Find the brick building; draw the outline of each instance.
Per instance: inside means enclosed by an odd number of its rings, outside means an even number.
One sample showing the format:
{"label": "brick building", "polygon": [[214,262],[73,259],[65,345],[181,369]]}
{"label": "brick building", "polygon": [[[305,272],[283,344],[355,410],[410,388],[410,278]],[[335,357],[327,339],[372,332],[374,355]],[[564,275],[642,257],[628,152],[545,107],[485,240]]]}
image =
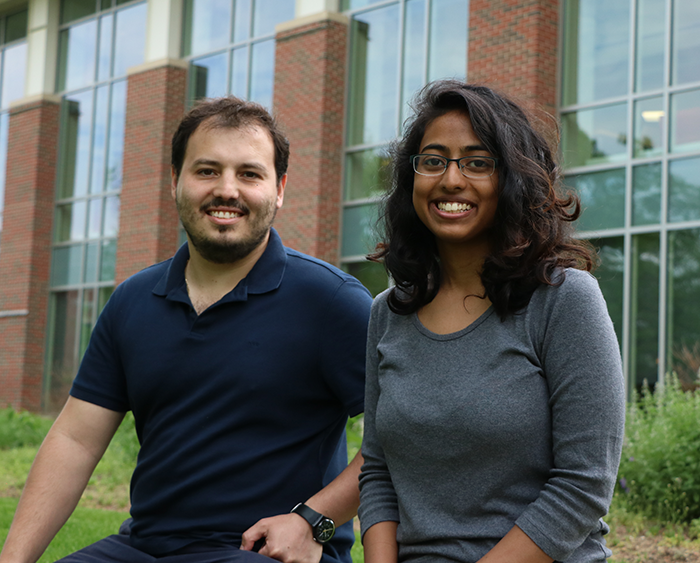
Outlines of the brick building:
{"label": "brick building", "polygon": [[568,184],[578,190],[586,207],[578,231],[601,251],[598,275],[617,329],[630,390],[646,379],[653,384],[671,369],[691,379],[700,367],[700,15],[697,0],[169,0],[0,0],[0,405],[52,412],[64,401],[96,318],[115,286],[136,271],[170,256],[183,239],[169,192],[169,142],[176,123],[194,98],[232,94],[256,100],[271,108],[285,126],[292,145],[288,189],[276,225],[286,244],[344,267],[376,293],[388,283],[381,267],[363,260],[374,239],[372,224],[386,177],[387,146],[400,132],[412,95],[429,80],[456,76],[497,87],[537,110],[544,109],[561,121],[561,148]]}

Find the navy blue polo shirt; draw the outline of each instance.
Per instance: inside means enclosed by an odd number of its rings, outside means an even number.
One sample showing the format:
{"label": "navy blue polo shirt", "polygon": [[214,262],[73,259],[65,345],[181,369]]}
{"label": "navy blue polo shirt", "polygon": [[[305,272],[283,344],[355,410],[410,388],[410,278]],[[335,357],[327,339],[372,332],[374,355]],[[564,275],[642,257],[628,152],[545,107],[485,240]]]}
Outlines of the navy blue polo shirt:
{"label": "navy blue polo shirt", "polygon": [[[347,464],[344,428],[347,417],[363,412],[365,343],[371,296],[356,279],[321,261],[284,247],[273,229],[266,250],[245,279],[227,295],[198,316],[193,309],[186,290],[184,269],[190,254],[185,244],[172,259],[141,271],[117,287],[99,318],[70,395],[114,411],[133,411],[141,449],[131,484],[132,546],[154,555],[171,552],[195,541],[213,541],[239,545],[242,533],[261,518],[289,512],[294,505],[309,498],[338,475]],[[353,530],[347,525],[326,548],[326,558],[348,561]]]}

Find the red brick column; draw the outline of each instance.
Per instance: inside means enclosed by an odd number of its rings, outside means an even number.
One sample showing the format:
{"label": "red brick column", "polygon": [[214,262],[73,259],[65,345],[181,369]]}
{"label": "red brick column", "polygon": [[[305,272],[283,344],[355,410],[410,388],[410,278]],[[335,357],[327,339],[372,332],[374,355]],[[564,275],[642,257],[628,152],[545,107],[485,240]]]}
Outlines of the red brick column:
{"label": "red brick column", "polygon": [[339,262],[339,251],[341,194],[342,138],[344,107],[347,22],[340,14],[327,14],[319,21],[297,20],[284,25],[282,31],[278,30],[276,45],[274,111],[284,127],[291,144],[289,176],[284,205],[277,218],[276,225],[286,245],[336,264]]}
{"label": "red brick column", "polygon": [[468,81],[492,86],[524,101],[534,102],[554,115],[557,105],[556,94],[557,74],[558,18],[559,1],[555,0],[537,0],[525,3],[515,0],[471,0],[469,20]]}
{"label": "red brick column", "polygon": [[170,195],[170,157],[171,137],[185,110],[187,75],[185,63],[169,61],[153,68],[138,67],[131,70],[128,81],[124,152],[119,231],[117,247],[115,280],[117,284],[138,271],[171,256],[177,250],[178,217],[175,204]]}
{"label": "red brick column", "polygon": [[57,156],[60,102],[52,97],[46,97],[13,107],[10,113],[6,175],[4,219],[0,252],[0,407],[10,405],[16,409],[40,410],[41,406],[44,355],[48,302],[49,272]]}

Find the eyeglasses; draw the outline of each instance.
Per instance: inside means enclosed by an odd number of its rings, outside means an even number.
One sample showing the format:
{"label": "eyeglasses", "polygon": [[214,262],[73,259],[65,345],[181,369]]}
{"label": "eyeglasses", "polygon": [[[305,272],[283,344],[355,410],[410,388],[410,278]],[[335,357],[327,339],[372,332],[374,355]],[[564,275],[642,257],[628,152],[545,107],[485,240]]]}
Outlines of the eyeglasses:
{"label": "eyeglasses", "polygon": [[461,173],[466,177],[478,179],[490,177],[494,172],[499,159],[493,157],[479,156],[464,157],[456,159],[450,159],[442,156],[430,154],[418,154],[410,157],[415,173],[426,176],[439,176],[445,173],[450,162],[457,162]]}

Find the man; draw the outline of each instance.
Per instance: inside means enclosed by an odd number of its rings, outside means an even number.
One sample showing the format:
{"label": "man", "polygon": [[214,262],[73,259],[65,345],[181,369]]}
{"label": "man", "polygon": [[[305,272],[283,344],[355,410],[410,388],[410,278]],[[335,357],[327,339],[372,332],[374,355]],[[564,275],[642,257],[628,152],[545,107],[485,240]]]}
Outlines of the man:
{"label": "man", "polygon": [[[284,247],[271,224],[283,202],[289,147],[273,119],[260,105],[224,97],[197,105],[184,117],[172,141],[172,192],[188,240],[173,258],[134,275],[117,288],[98,321],[67,403],[37,455],[2,553],[0,563],[36,561],[73,510],[89,478],[127,410],[133,410],[141,448],[131,487],[132,517],[120,532],[65,558],[65,562],[211,562],[279,560],[313,562],[348,562],[353,535],[349,521],[357,510],[360,454],[347,467],[344,433],[346,419],[363,411],[364,345],[371,298],[358,281],[329,265]],[[330,541],[333,523],[344,524]]]}

